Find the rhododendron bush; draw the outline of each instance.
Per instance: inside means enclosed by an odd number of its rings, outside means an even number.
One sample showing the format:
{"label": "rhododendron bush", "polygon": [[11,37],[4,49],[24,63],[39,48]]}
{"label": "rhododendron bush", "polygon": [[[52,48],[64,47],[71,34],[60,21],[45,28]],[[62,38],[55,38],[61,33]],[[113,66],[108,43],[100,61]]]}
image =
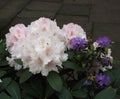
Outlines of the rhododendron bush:
{"label": "rhododendron bush", "polygon": [[94,41],[88,38],[85,32],[82,27],[77,24],[71,23],[65,24],[61,29],[57,24],[57,22],[50,19],[42,17],[35,21],[31,22],[31,24],[27,26],[23,24],[18,24],[13,26],[9,29],[9,33],[5,34],[5,39],[0,39],[0,99],[116,99],[119,93],[120,81],[120,67],[114,67],[115,63],[113,60],[111,46],[112,42],[107,36],[101,37]]}

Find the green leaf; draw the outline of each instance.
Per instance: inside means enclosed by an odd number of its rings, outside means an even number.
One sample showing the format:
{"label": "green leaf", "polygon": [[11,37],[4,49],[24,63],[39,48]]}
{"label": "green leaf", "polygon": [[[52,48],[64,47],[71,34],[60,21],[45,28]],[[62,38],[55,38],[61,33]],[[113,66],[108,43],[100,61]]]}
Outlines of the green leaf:
{"label": "green leaf", "polygon": [[6,78],[2,79],[2,82],[0,84],[0,91],[7,87],[10,83],[11,82],[11,78]]}
{"label": "green leaf", "polygon": [[8,61],[6,60],[1,60],[0,62],[0,66],[7,66],[8,65]]}
{"label": "green leaf", "polygon": [[83,86],[85,79],[81,79],[83,80],[78,81],[74,86],[72,89],[72,90],[76,90],[81,89],[82,85]]}
{"label": "green leaf", "polygon": [[111,71],[114,78],[114,87],[118,88],[119,86],[120,88],[120,68],[118,68],[111,70]]}
{"label": "green leaf", "polygon": [[0,70],[0,77],[4,76],[6,73],[5,71]]}
{"label": "green leaf", "polygon": [[50,99],[49,98],[55,91],[51,88],[52,87],[48,85],[46,89],[46,91],[45,95],[46,99]]}
{"label": "green leaf", "polygon": [[28,80],[32,75],[32,73],[30,73],[28,69],[23,72],[22,73],[20,76],[20,81],[18,82],[22,83]]}
{"label": "green leaf", "polygon": [[26,99],[35,99],[32,97],[28,96],[26,97],[24,98]]}
{"label": "green leaf", "polygon": [[96,95],[94,99],[113,99],[114,98],[116,94],[116,90],[110,87],[107,88],[103,90],[99,93]]}
{"label": "green leaf", "polygon": [[1,60],[5,59],[6,55],[8,55],[8,51],[6,51],[6,47],[5,40],[2,40],[0,43],[0,59],[1,57],[0,61]]}
{"label": "green leaf", "polygon": [[0,99],[13,99],[11,97],[6,94],[7,93],[2,92],[1,94],[0,92]]}
{"label": "green leaf", "polygon": [[73,98],[69,90],[65,88],[64,87],[58,95],[59,99],[73,99]]}
{"label": "green leaf", "polygon": [[83,98],[87,97],[87,92],[86,92],[82,89],[78,90],[77,90],[70,92],[73,94],[71,95],[77,98]]}
{"label": "green leaf", "polygon": [[41,81],[42,83],[41,79],[35,78],[33,79],[31,79],[30,83],[31,87],[36,94],[37,94],[38,98],[39,99],[43,99],[43,87]]}
{"label": "green leaf", "polygon": [[6,49],[5,39],[4,41],[3,39],[0,43],[0,53],[2,53],[6,52],[5,48]]}
{"label": "green leaf", "polygon": [[120,68],[115,68],[117,69],[108,70],[110,71],[105,72],[105,74],[110,76],[111,80],[111,82],[115,88],[116,88],[120,87]]}
{"label": "green leaf", "polygon": [[21,99],[20,90],[18,84],[14,81],[12,81],[9,86],[8,85],[6,89],[7,91],[10,95],[11,95],[13,99]]}
{"label": "green leaf", "polygon": [[117,91],[117,94],[120,95],[120,87]]}
{"label": "green leaf", "polygon": [[68,52],[67,50],[68,58],[69,59],[73,59],[75,54],[74,53],[73,51],[69,50]]}
{"label": "green leaf", "polygon": [[15,59],[14,61],[19,64],[22,65],[23,65],[23,63],[21,59]]}
{"label": "green leaf", "polygon": [[109,72],[109,70],[103,73],[106,73],[104,74],[110,77],[110,80],[112,84],[115,80],[115,78],[112,72],[111,73],[111,69]]}
{"label": "green leaf", "polygon": [[79,66],[76,64],[72,62],[68,61],[64,62],[63,62],[62,66],[63,64],[64,67],[72,69],[77,71],[81,70],[80,66]]}
{"label": "green leaf", "polygon": [[63,84],[61,79],[59,75],[57,74],[59,73],[54,72],[50,72],[48,76],[47,75],[47,80],[50,85],[53,89],[57,91],[61,91],[62,87]]}
{"label": "green leaf", "polygon": [[23,92],[23,93],[27,94],[36,98],[38,98],[38,95],[33,89],[29,83],[24,83],[23,85],[22,83],[22,87],[21,85]]}
{"label": "green leaf", "polygon": [[5,40],[2,40],[0,43],[0,66],[4,66],[8,65],[7,61],[6,60],[6,56],[8,55],[8,51],[6,51],[6,47]]}

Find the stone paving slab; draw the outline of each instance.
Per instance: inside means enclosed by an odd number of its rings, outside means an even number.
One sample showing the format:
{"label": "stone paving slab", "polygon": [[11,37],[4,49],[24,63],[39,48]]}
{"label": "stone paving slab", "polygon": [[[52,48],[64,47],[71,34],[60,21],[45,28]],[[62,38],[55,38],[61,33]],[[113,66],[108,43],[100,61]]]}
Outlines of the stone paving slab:
{"label": "stone paving slab", "polygon": [[72,4],[63,4],[63,5],[59,13],[59,14],[66,15],[81,16],[79,15],[89,16],[90,12],[90,5],[86,5]]}
{"label": "stone paving slab", "polygon": [[22,12],[18,15],[17,16],[11,23],[9,26],[14,25],[20,23],[22,23],[26,25],[26,26],[31,23],[31,22],[36,20],[40,18],[41,17],[47,17],[53,19],[54,15],[54,13],[50,13],[37,11],[32,11],[28,12]]}
{"label": "stone paving slab", "polygon": [[26,8],[30,10],[34,10],[37,11],[35,10],[44,11],[49,11],[56,12],[59,8],[61,4],[60,3],[48,2],[43,2],[36,0],[38,1],[34,0],[36,1],[32,1]]}
{"label": "stone paving slab", "polygon": [[[6,21],[7,20],[9,24],[9,21],[21,10],[21,6],[22,8],[24,3],[25,4],[28,0],[16,0],[18,1],[14,0],[10,0],[12,1],[8,3],[1,9],[0,10],[0,14],[1,12],[0,16],[0,20],[4,21],[2,20]],[[25,1],[26,1],[26,2],[25,3]],[[2,27],[1,26],[1,28],[2,28]]]}
{"label": "stone paving slab", "polygon": [[26,18],[27,17],[23,17],[19,18],[21,17],[16,17],[9,26],[9,27],[12,26],[13,26],[20,23],[23,24],[27,25],[26,26],[30,24],[31,22],[36,20],[38,18],[34,17]]}
{"label": "stone paving slab", "polygon": [[91,8],[93,8],[91,12],[92,12],[91,15],[91,21],[95,22],[99,23],[98,22],[102,23],[100,22],[105,23],[120,23],[120,0],[96,0],[95,5]]}
{"label": "stone paving slab", "polygon": [[44,17],[53,18],[55,15],[56,14],[52,12],[40,11],[29,11],[25,10],[23,11],[18,15],[17,16],[21,18],[27,18],[25,19],[29,18],[28,19],[32,17],[34,18],[35,16],[36,19],[40,17]]}
{"label": "stone paving slab", "polygon": [[93,33],[93,38],[95,39],[101,36],[106,36],[110,37],[111,40],[115,42],[120,42],[120,24],[114,23],[115,24],[111,23],[96,23],[94,24]]}
{"label": "stone paving slab", "polygon": [[25,24],[27,26],[33,21],[34,21],[38,18],[34,17],[27,18],[25,17],[19,18],[21,17],[16,17],[13,21],[9,26],[9,27],[12,26],[13,26],[20,23],[23,24]]}
{"label": "stone paving slab", "polygon": [[4,7],[6,4],[6,2],[7,4],[9,0],[0,0],[0,9]]}
{"label": "stone paving slab", "polygon": [[62,2],[64,0],[34,0],[32,1],[37,1],[48,2]]}
{"label": "stone paving slab", "polygon": [[94,0],[64,0],[63,3],[72,4],[94,4]]}
{"label": "stone paving slab", "polygon": [[[0,10],[0,14],[1,12],[0,17],[0,22],[4,24],[0,25],[0,30],[3,31],[1,30],[5,28],[5,30],[7,26],[17,14],[25,5],[29,0],[12,0],[8,3],[6,3],[6,5],[2,8]],[[5,34],[1,33],[0,32],[0,36]]]}

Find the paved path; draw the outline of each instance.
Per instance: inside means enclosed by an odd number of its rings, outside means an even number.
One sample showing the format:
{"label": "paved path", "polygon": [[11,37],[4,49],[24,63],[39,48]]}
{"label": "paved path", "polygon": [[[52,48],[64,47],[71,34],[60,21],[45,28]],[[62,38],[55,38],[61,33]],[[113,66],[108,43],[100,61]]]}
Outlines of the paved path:
{"label": "paved path", "polygon": [[115,43],[112,48],[113,50],[113,55],[115,58],[116,59],[120,59],[120,14],[120,0],[0,0],[0,34],[1,32],[0,37],[4,37],[4,34],[8,32],[8,28],[12,25],[14,25],[18,23],[23,23],[27,25],[32,21],[37,19],[42,16],[51,18],[52,19],[56,19],[58,23],[59,26],[61,26],[66,23],[73,22],[79,24],[84,28],[88,35],[95,39],[101,36],[109,36]]}

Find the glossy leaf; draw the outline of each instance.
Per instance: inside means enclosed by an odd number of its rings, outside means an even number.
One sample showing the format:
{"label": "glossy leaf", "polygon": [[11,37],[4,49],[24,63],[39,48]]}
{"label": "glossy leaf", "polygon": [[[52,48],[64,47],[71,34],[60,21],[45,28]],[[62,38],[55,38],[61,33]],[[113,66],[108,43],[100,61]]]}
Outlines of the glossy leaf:
{"label": "glossy leaf", "polygon": [[50,87],[52,86],[47,86],[46,90],[46,94],[45,95],[46,99],[50,99],[49,98],[55,91]]}
{"label": "glossy leaf", "polygon": [[107,88],[103,90],[99,93],[96,95],[94,99],[113,99],[114,98],[116,94],[116,90],[110,87]]}
{"label": "glossy leaf", "polygon": [[72,90],[76,90],[81,89],[82,85],[83,86],[85,79],[83,79],[79,81],[73,86]]}
{"label": "glossy leaf", "polygon": [[37,98],[38,96],[38,95],[33,89],[29,83],[25,83],[21,86],[24,93],[34,97]]}
{"label": "glossy leaf", "polygon": [[67,51],[68,57],[69,59],[73,59],[74,57],[74,52],[70,50],[71,51]]}
{"label": "glossy leaf", "polygon": [[81,70],[80,66],[72,62],[68,61],[64,62],[63,62],[62,66],[63,64],[64,67],[72,69],[77,71]]}
{"label": "glossy leaf", "polygon": [[8,61],[5,59],[6,60],[1,60],[0,62],[0,66],[7,66],[8,65]]}
{"label": "glossy leaf", "polygon": [[7,87],[10,83],[11,82],[11,78],[6,78],[2,79],[2,82],[0,84],[0,90],[2,90]]}
{"label": "glossy leaf", "polygon": [[71,92],[74,97],[79,98],[83,98],[87,97],[87,92],[86,92],[82,89],[78,89],[80,90],[76,90]]}
{"label": "glossy leaf", "polygon": [[19,64],[22,65],[23,65],[23,61],[22,63],[21,59],[15,59],[14,61]]}
{"label": "glossy leaf", "polygon": [[67,88],[63,88],[62,90],[58,95],[59,99],[73,99],[73,98],[70,92]]}
{"label": "glossy leaf", "polygon": [[35,78],[33,79],[31,79],[30,83],[32,90],[36,93],[38,98],[41,99],[43,99],[43,90],[44,86],[43,88],[41,81],[42,83],[41,79]]}
{"label": "glossy leaf", "polygon": [[3,92],[1,93],[0,94],[0,99],[14,99],[12,98],[5,93]]}
{"label": "glossy leaf", "polygon": [[20,90],[18,84],[14,81],[12,81],[9,85],[9,87],[8,85],[6,89],[7,91],[11,96],[13,99],[21,99]]}
{"label": "glossy leaf", "polygon": [[32,73],[27,70],[26,70],[23,72],[22,73],[20,76],[20,81],[18,82],[22,83],[28,80],[32,75]]}
{"label": "glossy leaf", "polygon": [[63,84],[61,79],[58,73],[54,72],[50,72],[48,76],[47,75],[47,80],[50,85],[53,89],[57,91],[61,91],[62,87]]}
{"label": "glossy leaf", "polygon": [[0,70],[0,77],[4,76],[6,73],[5,71]]}

